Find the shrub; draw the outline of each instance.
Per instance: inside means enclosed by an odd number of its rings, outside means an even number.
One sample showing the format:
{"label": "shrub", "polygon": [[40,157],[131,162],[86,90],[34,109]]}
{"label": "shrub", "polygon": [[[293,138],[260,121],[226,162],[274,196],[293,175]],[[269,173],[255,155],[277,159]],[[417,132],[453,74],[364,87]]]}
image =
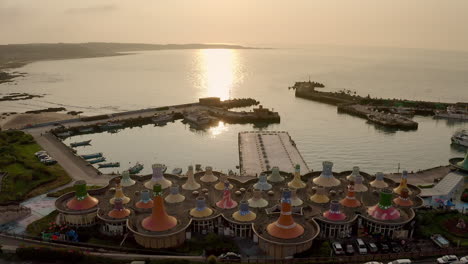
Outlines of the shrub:
{"label": "shrub", "polygon": [[216,264],[217,262],[217,258],[214,256],[212,255],[207,258],[207,263],[210,264]]}
{"label": "shrub", "polygon": [[82,252],[74,249],[57,248],[43,247],[19,247],[16,251],[16,255],[23,260],[31,260],[47,262],[54,262],[58,260],[66,260],[71,263],[76,263],[81,261],[84,256]]}

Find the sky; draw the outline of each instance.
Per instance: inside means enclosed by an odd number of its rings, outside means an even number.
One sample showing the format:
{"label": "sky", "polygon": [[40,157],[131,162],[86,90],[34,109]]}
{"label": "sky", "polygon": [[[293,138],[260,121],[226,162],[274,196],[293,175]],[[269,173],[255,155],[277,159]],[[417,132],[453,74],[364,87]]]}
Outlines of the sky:
{"label": "sky", "polygon": [[201,0],[6,0],[0,0],[0,44],[23,43],[88,42],[177,43],[229,43],[253,46],[292,47],[315,45],[389,46],[394,47],[458,50],[468,50],[468,0],[462,0],[381,0]]}

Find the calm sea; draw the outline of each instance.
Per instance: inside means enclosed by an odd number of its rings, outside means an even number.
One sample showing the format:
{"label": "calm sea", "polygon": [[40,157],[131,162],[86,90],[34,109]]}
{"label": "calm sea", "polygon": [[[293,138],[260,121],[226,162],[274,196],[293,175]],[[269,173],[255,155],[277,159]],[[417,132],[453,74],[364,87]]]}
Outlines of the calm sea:
{"label": "calm sea", "polygon": [[[468,53],[407,49],[329,47],[317,47],[308,49],[241,50],[178,50],[139,52],[125,56],[36,62],[19,69],[29,74],[14,84],[0,84],[0,93],[23,92],[47,95],[43,98],[26,101],[0,103],[0,111],[18,111],[63,106],[70,110],[81,110],[87,115],[193,102],[203,96],[217,96],[224,98],[254,97],[264,105],[281,113],[281,123],[261,129],[289,131],[311,169],[320,170],[322,161],[331,159],[335,164],[335,171],[348,170],[357,165],[363,170],[371,173],[379,171],[394,172],[399,167],[414,171],[445,164],[449,158],[461,155],[466,150],[450,146],[450,136],[457,130],[468,127],[468,123],[437,120],[427,117],[415,117],[420,129],[408,132],[383,130],[359,118],[337,113],[336,107],[294,97],[293,91],[287,88],[296,82],[309,79],[324,83],[328,90],[350,89],[361,95],[386,98],[403,98],[449,102],[468,101]],[[79,153],[103,152],[109,161],[120,161],[123,167],[106,171],[121,170],[138,161],[146,164],[145,172],[149,172],[151,163],[165,163],[171,171],[175,166],[185,168],[190,164],[210,165],[219,170],[235,169],[238,162],[237,135],[239,131],[260,129],[250,125],[233,125],[221,123],[205,131],[196,131],[178,121],[163,127],[145,126],[141,128],[125,129],[115,134],[106,133],[73,137],[66,142],[93,139],[92,146],[79,149]]]}

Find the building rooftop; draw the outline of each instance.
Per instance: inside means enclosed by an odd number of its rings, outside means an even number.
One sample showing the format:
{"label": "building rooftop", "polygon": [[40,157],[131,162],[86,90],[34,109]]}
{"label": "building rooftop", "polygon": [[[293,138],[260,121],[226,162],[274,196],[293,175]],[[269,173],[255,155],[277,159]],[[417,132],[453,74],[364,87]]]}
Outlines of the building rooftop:
{"label": "building rooftop", "polygon": [[421,197],[438,196],[442,196],[447,195],[451,192],[459,185],[461,181],[464,181],[464,176],[461,174],[457,172],[452,172],[448,174],[443,178],[443,179],[432,188],[424,189],[421,190]]}

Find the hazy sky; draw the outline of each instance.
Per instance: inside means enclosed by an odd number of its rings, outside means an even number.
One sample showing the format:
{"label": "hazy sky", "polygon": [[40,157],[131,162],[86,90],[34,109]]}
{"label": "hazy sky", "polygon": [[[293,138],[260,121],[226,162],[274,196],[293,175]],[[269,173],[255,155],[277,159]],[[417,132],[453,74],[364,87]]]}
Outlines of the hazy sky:
{"label": "hazy sky", "polygon": [[172,43],[235,43],[247,45],[288,46],[324,44],[407,47],[468,50],[468,0],[315,0],[63,0],[0,0],[0,43],[61,42],[81,42],[96,41],[119,42]]}

